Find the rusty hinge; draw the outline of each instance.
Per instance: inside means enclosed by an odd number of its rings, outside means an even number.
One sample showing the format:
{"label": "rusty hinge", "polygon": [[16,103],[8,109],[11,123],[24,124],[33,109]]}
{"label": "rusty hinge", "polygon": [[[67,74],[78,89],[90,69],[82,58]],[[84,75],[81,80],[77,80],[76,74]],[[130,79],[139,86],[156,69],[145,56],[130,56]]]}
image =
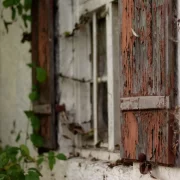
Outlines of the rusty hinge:
{"label": "rusty hinge", "polygon": [[55,107],[55,111],[58,112],[65,112],[66,110],[65,105],[63,104],[61,105],[56,105]]}
{"label": "rusty hinge", "polygon": [[[41,105],[34,105],[33,108],[34,113],[40,114],[44,114],[49,115],[52,113],[52,106],[49,104],[45,104]],[[63,112],[64,110],[64,113],[66,109],[64,104],[62,105],[55,105],[55,112],[59,113],[57,112]]]}

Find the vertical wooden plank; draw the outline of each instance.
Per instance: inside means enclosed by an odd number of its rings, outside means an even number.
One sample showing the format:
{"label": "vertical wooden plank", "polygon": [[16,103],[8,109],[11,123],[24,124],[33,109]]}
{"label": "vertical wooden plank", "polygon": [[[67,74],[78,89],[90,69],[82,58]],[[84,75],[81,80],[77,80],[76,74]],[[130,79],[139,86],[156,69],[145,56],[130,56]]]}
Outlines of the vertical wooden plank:
{"label": "vertical wooden plank", "polygon": [[113,2],[106,4],[106,9],[107,9],[109,13],[106,17],[106,28],[107,34],[106,32],[107,40],[107,69],[108,75],[107,73],[108,79],[108,130],[108,149],[112,151],[114,150],[116,144],[119,144],[119,132],[120,122],[119,120],[120,116],[119,112],[120,102],[116,100],[119,99],[119,47],[119,39],[116,38],[119,37],[119,22],[117,25],[118,19],[118,4],[112,3]]}
{"label": "vertical wooden plank", "polygon": [[94,144],[97,144],[98,140],[98,127],[97,110],[97,19],[95,11],[93,14],[93,111],[94,115],[93,113],[94,127]]}
{"label": "vertical wooden plank", "polygon": [[[174,55],[170,52],[171,44],[169,41],[169,13],[171,10],[171,1],[167,0],[150,0],[144,1],[122,0],[122,41],[121,45],[122,57],[122,68],[121,75],[122,80],[121,87],[121,97],[132,97],[145,96],[149,97],[156,96],[170,96],[170,108],[174,103],[172,96],[174,95],[173,88],[173,83],[174,76],[172,71],[174,64]],[[151,161],[164,164],[173,165],[175,160],[172,151],[172,135],[171,122],[173,121],[170,117],[169,109],[157,110],[158,109],[151,110],[147,108],[146,110],[133,111],[129,110],[122,112],[121,127],[122,132],[121,137],[124,157],[131,159],[137,159],[140,153],[146,153],[148,161]]]}
{"label": "vertical wooden plank", "polygon": [[54,28],[54,18],[53,20],[54,15],[53,12],[54,0],[42,0],[37,2],[33,2],[33,17],[35,20],[32,24],[32,38],[33,36],[32,43],[32,57],[34,62],[39,66],[45,69],[47,73],[47,79],[45,83],[39,84],[35,79],[35,75],[36,73],[34,69],[33,74],[33,84],[35,84],[39,85],[40,97],[38,101],[35,104],[41,105],[46,104],[50,104],[52,111],[50,115],[43,115],[39,116],[41,120],[41,127],[40,134],[44,139],[44,144],[43,148],[51,149],[55,149],[57,147],[56,140],[56,136],[55,113],[55,90],[54,67],[54,34],[53,36]]}
{"label": "vertical wooden plank", "polygon": [[[171,40],[171,43],[175,46],[172,46],[171,52],[170,56],[173,52],[175,55],[174,49],[176,49],[176,56],[175,65],[176,65],[174,69],[173,69],[175,73],[175,90],[174,88],[175,93],[175,97],[176,105],[178,109],[175,115],[176,120],[175,118],[176,124],[177,122],[179,127],[180,123],[179,120],[180,110],[179,112],[180,104],[180,46],[179,44],[180,40],[180,36],[179,23],[176,22],[178,21],[174,21],[173,24],[170,20],[170,24],[169,22],[171,28],[170,31],[172,35],[172,39],[175,37],[177,37],[177,41],[175,44],[175,42]],[[180,1],[173,0],[172,3],[172,8],[173,10],[171,18],[174,14],[175,16],[177,11],[177,20],[179,20],[180,18]],[[178,145],[176,163],[177,166],[180,166],[180,147],[178,143]],[[179,134],[177,138],[175,135],[175,133],[173,139],[178,140],[176,141],[180,142],[180,136]]]}
{"label": "vertical wooden plank", "polygon": [[[122,34],[123,30],[123,12],[124,6],[123,1],[119,1],[118,7],[119,21],[118,20],[119,24],[119,74],[120,78],[119,83],[119,89],[120,87],[119,92],[120,92],[119,95],[120,96],[119,100],[122,96],[123,98],[123,83],[124,85],[123,76],[123,67],[121,62],[122,62],[123,55],[122,57],[123,51],[122,46],[123,32]],[[123,124],[123,119],[122,112],[120,109],[119,114],[120,115],[119,122],[120,132],[119,136],[120,140],[119,142],[120,146],[120,158],[123,158],[124,154],[124,150],[122,138],[123,135],[121,131],[121,128]],[[120,103],[119,106],[120,108]]]}
{"label": "vertical wooden plank", "polygon": [[115,120],[114,116],[115,114],[113,110],[114,110],[114,82],[113,75],[114,71],[112,70],[113,68],[114,63],[113,48],[113,18],[112,7],[112,3],[108,3],[106,6],[106,10],[107,9],[109,13],[107,17],[106,15],[106,28],[107,34],[106,32],[107,40],[107,50],[108,48],[107,55],[107,62],[108,82],[107,80],[108,84],[108,149],[110,150],[114,150],[115,144]]}
{"label": "vertical wooden plank", "polygon": [[165,95],[165,87],[163,83],[166,82],[166,52],[166,45],[165,38],[167,37],[166,32],[167,27],[168,23],[166,17],[166,5],[165,0],[161,1],[156,0],[140,1],[133,1],[131,0],[127,1],[123,0],[123,8],[122,21],[128,23],[123,23],[122,30],[123,35],[122,38],[122,56],[123,78],[122,82],[123,92],[123,97],[143,95],[145,96],[150,95]]}
{"label": "vertical wooden plank", "polygon": [[147,161],[156,162],[162,164],[174,165],[174,156],[172,150],[169,145],[169,135],[170,135],[167,131],[167,122],[166,120],[169,115],[166,110],[149,110],[151,111],[145,110],[147,111],[131,111],[125,112],[123,113],[124,123],[121,130],[122,130],[123,134],[122,138],[124,149],[125,147],[124,157],[128,158],[129,159],[135,160],[137,159],[139,154],[142,153],[146,154],[147,158]]}
{"label": "vertical wooden plank", "polygon": [[[134,11],[134,4],[133,0],[127,0],[129,1],[123,0],[122,3],[122,23],[123,21],[121,28],[122,32],[121,37],[121,46],[122,58],[121,65],[123,69],[122,70],[121,89],[122,87],[121,96],[127,95],[126,96],[129,94],[130,89],[132,89],[132,83],[130,80],[132,79],[132,75],[131,70],[128,66],[128,64],[132,64],[133,50],[133,42],[135,38],[132,34],[132,23]],[[124,74],[126,74],[126,78],[125,79]]]}

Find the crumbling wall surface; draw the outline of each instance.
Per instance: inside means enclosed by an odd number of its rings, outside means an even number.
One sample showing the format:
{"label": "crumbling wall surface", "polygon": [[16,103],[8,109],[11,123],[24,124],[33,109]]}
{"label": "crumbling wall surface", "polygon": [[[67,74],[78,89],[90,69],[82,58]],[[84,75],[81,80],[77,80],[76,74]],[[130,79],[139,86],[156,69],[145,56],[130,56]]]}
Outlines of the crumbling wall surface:
{"label": "crumbling wall surface", "polygon": [[[21,136],[19,144],[24,143],[26,140],[27,124],[28,122],[23,110],[29,110],[30,106],[30,102],[28,98],[28,95],[31,89],[31,71],[26,64],[31,62],[31,58],[30,47],[30,43],[27,42],[23,44],[21,42],[23,30],[23,23],[19,19],[14,23],[12,25],[6,26],[4,20],[10,23],[11,19],[11,12],[2,8],[2,1],[0,1],[0,12],[3,14],[0,18],[0,88],[0,144],[4,146],[8,144],[11,145],[15,145],[15,139],[20,131]],[[30,143],[28,140],[27,142],[29,145]]]}
{"label": "crumbling wall surface", "polygon": [[171,179],[175,180],[179,180],[180,176],[180,173],[179,168],[172,168],[159,166],[159,167],[152,171],[151,175],[149,174],[144,175],[140,174],[139,169],[139,165],[140,164],[136,163],[132,166],[127,167],[125,166],[117,166],[113,168],[112,169],[108,167],[108,163],[107,162],[97,161],[93,161],[89,159],[74,158],[74,159],[69,160],[66,162],[57,162],[57,163],[52,173],[47,173],[47,167],[44,166],[42,170],[43,174],[47,174],[43,178],[43,180],[151,180],[155,179],[162,180],[167,180]]}

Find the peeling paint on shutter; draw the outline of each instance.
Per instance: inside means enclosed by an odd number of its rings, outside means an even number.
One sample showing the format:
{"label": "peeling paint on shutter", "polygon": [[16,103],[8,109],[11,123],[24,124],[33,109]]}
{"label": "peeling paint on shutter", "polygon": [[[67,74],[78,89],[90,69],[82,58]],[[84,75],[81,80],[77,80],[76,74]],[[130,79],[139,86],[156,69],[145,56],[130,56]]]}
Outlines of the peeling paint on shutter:
{"label": "peeling paint on shutter", "polygon": [[34,112],[38,114],[41,120],[41,127],[40,134],[45,139],[45,143],[43,148],[48,149],[54,149],[57,147],[56,138],[56,134],[55,107],[55,80],[54,71],[55,67],[54,58],[54,34],[53,36],[54,28],[54,20],[53,9],[54,3],[53,5],[54,0],[40,0],[38,1],[33,1],[32,10],[32,60],[39,66],[43,68],[47,71],[47,78],[46,82],[42,84],[38,84],[36,80],[35,76],[35,72],[33,70],[33,84],[37,84],[40,86],[40,99],[35,103],[33,108]]}
{"label": "peeling paint on shutter", "polygon": [[171,123],[173,120],[170,113],[170,109],[174,106],[173,94],[174,80],[174,70],[175,52],[168,37],[171,30],[171,22],[172,0],[149,0],[143,1],[135,0],[122,0],[120,5],[121,23],[121,59],[121,96],[121,153],[123,158],[137,160],[140,153],[146,154],[148,161],[156,162],[161,164],[170,165],[174,165],[175,161],[175,156],[172,152],[172,134]]}

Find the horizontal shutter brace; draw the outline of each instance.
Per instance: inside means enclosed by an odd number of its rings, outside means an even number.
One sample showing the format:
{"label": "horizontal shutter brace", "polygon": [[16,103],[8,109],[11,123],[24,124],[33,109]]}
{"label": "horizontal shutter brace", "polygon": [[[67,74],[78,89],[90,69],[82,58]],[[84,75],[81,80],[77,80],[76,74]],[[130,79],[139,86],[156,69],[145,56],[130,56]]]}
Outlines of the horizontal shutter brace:
{"label": "horizontal shutter brace", "polygon": [[[41,105],[34,105],[33,108],[34,113],[39,114],[50,115],[52,112],[52,108],[51,104],[43,104]],[[65,105],[64,104],[62,105],[57,105],[59,104],[55,105],[55,111],[56,113],[65,111]]]}
{"label": "horizontal shutter brace", "polygon": [[169,109],[170,107],[169,96],[140,96],[136,97],[132,97],[122,98],[120,100],[121,103],[120,106],[121,110],[135,110],[152,109]]}

